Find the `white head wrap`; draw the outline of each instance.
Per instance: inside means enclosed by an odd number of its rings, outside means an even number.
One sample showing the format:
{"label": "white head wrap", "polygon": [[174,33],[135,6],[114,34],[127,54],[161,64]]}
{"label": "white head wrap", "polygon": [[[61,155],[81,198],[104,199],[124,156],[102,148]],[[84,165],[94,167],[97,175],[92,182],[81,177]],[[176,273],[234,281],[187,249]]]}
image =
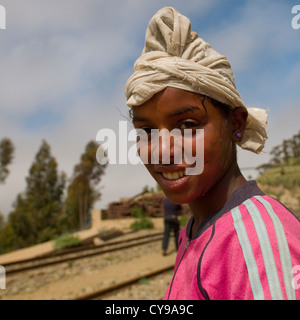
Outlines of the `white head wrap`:
{"label": "white head wrap", "polygon": [[131,107],[141,105],[157,93],[168,87],[174,87],[208,96],[233,108],[242,107],[246,108],[248,112],[247,124],[242,140],[239,144],[242,148],[258,153],[263,149],[267,135],[266,131],[267,117],[267,111],[262,109],[245,107],[236,88],[233,73],[230,65],[225,56],[218,53],[195,32],[191,32],[191,21],[171,7],[165,7],[157,12],[150,21],[146,33],[145,46],[141,55],[134,64],[134,73],[128,80],[125,87],[125,92],[127,99],[127,105]]}

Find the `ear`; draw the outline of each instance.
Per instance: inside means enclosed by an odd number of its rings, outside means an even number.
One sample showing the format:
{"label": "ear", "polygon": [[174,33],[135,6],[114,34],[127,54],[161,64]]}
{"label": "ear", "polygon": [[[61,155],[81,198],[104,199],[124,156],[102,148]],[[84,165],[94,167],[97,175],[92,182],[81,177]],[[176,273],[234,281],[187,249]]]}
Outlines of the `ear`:
{"label": "ear", "polygon": [[231,131],[232,139],[235,143],[239,142],[243,139],[243,135],[245,130],[248,114],[247,109],[242,107],[237,107],[239,108],[234,109],[231,114]]}

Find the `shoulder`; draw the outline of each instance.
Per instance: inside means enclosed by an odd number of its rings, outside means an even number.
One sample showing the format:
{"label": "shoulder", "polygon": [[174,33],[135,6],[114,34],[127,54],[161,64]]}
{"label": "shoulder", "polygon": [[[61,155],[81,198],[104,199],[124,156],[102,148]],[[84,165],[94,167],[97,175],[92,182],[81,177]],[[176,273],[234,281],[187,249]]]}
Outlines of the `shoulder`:
{"label": "shoulder", "polygon": [[251,197],[229,211],[216,221],[214,238],[207,253],[214,251],[211,257],[217,258],[220,265],[220,262],[226,266],[223,270],[224,275],[232,281],[239,278],[238,273],[242,274],[247,277],[248,288],[251,288],[254,298],[290,299],[295,298],[295,292],[292,287],[292,274],[293,266],[300,265],[300,225],[299,221],[286,207],[276,200],[266,195],[259,195]]}
{"label": "shoulder", "polygon": [[244,201],[244,202],[228,211],[222,218],[216,221],[216,232],[221,231],[227,237],[237,237],[239,242],[242,243],[248,239],[253,241],[253,247],[255,246],[254,241],[261,246],[285,241],[290,242],[297,241],[298,245],[300,242],[300,221],[293,213],[277,200],[267,195],[256,195]]}
{"label": "shoulder", "polygon": [[[247,238],[253,242],[253,247],[255,243],[261,247],[265,247],[271,245],[275,247],[281,246],[284,243],[290,243],[291,246],[295,240],[299,245],[300,241],[300,224],[298,218],[282,204],[278,201],[267,195],[255,196],[245,201],[239,206],[232,209],[230,213],[235,231],[236,232],[240,242],[244,242]],[[288,249],[285,245],[286,251]]]}

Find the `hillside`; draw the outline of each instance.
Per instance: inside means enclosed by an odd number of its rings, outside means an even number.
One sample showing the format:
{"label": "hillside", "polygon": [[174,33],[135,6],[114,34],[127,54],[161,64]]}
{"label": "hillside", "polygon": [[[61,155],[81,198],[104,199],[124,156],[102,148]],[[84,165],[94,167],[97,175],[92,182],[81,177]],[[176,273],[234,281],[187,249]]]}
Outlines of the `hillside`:
{"label": "hillside", "polygon": [[289,164],[282,164],[276,167],[267,170],[261,174],[259,178],[256,179],[260,187],[265,193],[270,195],[277,199],[285,205],[299,217],[300,217],[300,165],[294,165],[293,161],[289,161]]}

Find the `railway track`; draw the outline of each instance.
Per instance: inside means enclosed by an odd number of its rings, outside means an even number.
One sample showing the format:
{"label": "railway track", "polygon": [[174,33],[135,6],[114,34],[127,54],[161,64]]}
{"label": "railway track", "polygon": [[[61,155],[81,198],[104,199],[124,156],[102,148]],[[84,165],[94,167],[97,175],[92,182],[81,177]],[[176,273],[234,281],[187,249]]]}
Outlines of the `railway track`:
{"label": "railway track", "polygon": [[25,260],[18,262],[8,264],[4,266],[6,270],[6,275],[13,274],[21,272],[26,271],[57,264],[64,262],[68,262],[84,258],[107,253],[119,250],[121,250],[149,243],[156,241],[161,241],[163,237],[163,232],[153,234],[136,237],[129,238],[125,240],[114,241],[109,243],[104,243],[95,247],[90,248],[86,249],[77,249],[65,254],[59,254],[47,257],[38,257],[34,259],[29,260]]}
{"label": "railway track", "polygon": [[74,298],[73,300],[102,300],[106,298],[111,294],[115,294],[132,286],[135,285],[139,284],[140,280],[145,278],[150,280],[152,278],[174,270],[174,263],[170,265],[141,275],[140,275],[131,279],[126,280],[105,288]]}

